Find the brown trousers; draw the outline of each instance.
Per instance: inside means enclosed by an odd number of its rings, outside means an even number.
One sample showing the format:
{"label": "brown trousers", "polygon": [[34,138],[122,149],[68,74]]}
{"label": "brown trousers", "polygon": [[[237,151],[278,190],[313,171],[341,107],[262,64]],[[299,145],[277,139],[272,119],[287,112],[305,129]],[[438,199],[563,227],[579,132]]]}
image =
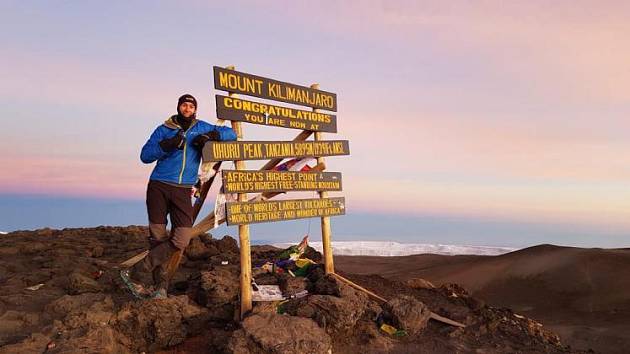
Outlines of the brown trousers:
{"label": "brown trousers", "polygon": [[[171,242],[173,246],[183,251],[189,243],[191,238],[193,222],[193,207],[191,201],[191,189],[187,187],[179,187],[158,181],[150,180],[148,184],[146,200],[149,223],[149,229],[150,235],[149,240],[152,248],[167,240]],[[166,228],[167,224],[167,215],[170,215],[171,225],[171,235],[168,235]]]}

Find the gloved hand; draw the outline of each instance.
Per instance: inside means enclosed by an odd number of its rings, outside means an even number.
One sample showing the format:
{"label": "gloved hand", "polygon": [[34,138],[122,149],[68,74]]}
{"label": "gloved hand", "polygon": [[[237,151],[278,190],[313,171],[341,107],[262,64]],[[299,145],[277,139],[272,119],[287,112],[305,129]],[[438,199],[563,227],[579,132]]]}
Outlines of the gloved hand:
{"label": "gloved hand", "polygon": [[196,149],[202,150],[204,146],[207,141],[220,141],[220,136],[218,132],[216,131],[210,131],[206,133],[198,135],[198,136],[193,139],[192,144]]}
{"label": "gloved hand", "polygon": [[161,140],[159,144],[162,149],[166,152],[170,152],[177,149],[182,150],[186,143],[186,138],[183,130],[180,129],[175,136]]}

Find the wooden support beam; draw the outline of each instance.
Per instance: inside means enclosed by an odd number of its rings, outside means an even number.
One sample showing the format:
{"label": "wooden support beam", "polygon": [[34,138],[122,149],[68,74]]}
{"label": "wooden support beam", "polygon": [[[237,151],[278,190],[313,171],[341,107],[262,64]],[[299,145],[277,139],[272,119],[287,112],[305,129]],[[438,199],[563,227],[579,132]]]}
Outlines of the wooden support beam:
{"label": "wooden support beam", "polygon": [[[240,257],[240,318],[243,319],[246,314],[252,310],[251,267],[250,232],[249,224],[238,225]],[[231,125],[237,136],[237,140],[243,140],[243,130],[242,123],[238,121],[231,121]],[[236,170],[246,170],[245,160],[234,161]],[[239,193],[236,199],[240,202],[247,201],[247,193]],[[237,97],[235,93],[230,92],[228,97]],[[225,69],[231,70],[235,70],[235,66],[230,66]]]}
{"label": "wooden support beam", "polygon": [[384,298],[370,291],[351,281],[347,279],[336,273],[329,273],[332,275],[337,279],[350,286],[365,293],[371,297],[379,301],[383,302],[387,302],[388,301]]}
{"label": "wooden support beam", "polygon": [[[260,170],[270,170],[279,164],[283,159],[282,158],[278,158],[276,159],[272,159],[265,164]],[[304,141],[310,137],[310,135],[314,132],[308,131],[303,131],[297,135],[293,140],[294,142],[297,141]]]}
{"label": "wooden support beam", "polygon": [[[198,236],[214,228],[214,213],[210,213],[203,219],[193,226],[192,232],[193,238]],[[263,166],[260,170],[269,170],[273,168],[279,164],[283,159],[272,159]],[[301,131],[292,141],[305,141],[313,132],[309,131]],[[221,224],[225,221],[220,221]],[[273,196],[280,194],[279,193]],[[325,164],[322,165],[325,166]]]}
{"label": "wooden support beam", "polygon": [[150,251],[146,250],[136,255],[125,261],[121,262],[119,266],[122,268],[127,268],[132,266],[147,256],[149,252]]}
{"label": "wooden support beam", "polygon": [[[389,301],[372,292],[349,280],[336,273],[331,273],[335,278],[352,287],[367,294],[369,296],[375,299],[384,303]],[[443,323],[458,327],[462,327],[463,328],[467,326],[461,323],[439,315],[431,311],[430,318]]]}
{"label": "wooden support beam", "polygon": [[[323,248],[323,252],[325,269],[325,274],[334,274],[334,264],[332,248],[331,241],[331,232],[330,217],[326,216],[321,218],[320,222],[321,226],[321,232]],[[317,141],[322,140],[322,132],[315,132],[314,136],[314,140]],[[320,199],[328,198],[328,192],[324,191],[318,192]],[[325,163],[324,157],[317,157],[317,163]],[[312,84],[310,87],[314,89],[319,89],[319,84]],[[318,109],[313,108],[313,112],[318,112]]]}

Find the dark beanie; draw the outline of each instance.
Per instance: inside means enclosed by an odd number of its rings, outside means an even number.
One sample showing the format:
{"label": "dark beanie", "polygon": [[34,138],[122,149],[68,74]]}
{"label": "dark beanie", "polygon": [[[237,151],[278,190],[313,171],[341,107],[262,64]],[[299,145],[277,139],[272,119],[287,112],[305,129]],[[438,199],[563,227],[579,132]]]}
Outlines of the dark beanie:
{"label": "dark beanie", "polygon": [[195,107],[196,110],[197,108],[197,102],[195,98],[192,95],[188,94],[183,94],[178,100],[177,108],[179,113],[179,106],[185,102],[189,102],[193,104]]}

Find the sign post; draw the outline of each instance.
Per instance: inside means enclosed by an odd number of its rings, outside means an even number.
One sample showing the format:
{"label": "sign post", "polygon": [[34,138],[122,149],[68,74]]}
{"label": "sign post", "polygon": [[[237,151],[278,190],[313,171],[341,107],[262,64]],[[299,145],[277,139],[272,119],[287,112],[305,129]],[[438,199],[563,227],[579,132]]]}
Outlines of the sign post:
{"label": "sign post", "polygon": [[[248,224],[239,224],[238,228],[240,251],[240,318],[242,319],[244,315],[252,309],[251,270],[250,230]],[[240,121],[231,121],[231,125],[237,136],[237,140],[243,140],[243,135],[242,126]],[[246,170],[244,159],[240,159],[233,162],[237,171]],[[247,193],[237,193],[237,200],[240,202],[247,202]],[[229,92],[229,98],[235,99],[237,94]],[[235,66],[229,66],[227,70],[235,71]]]}
{"label": "sign post", "polygon": [[[322,216],[320,220],[321,228],[322,241],[325,265],[325,273],[327,274],[334,273],[334,265],[331,241],[331,237],[330,216]],[[318,141],[322,140],[322,132],[315,132],[314,141]],[[321,199],[327,198],[328,192],[323,190],[318,193]],[[317,162],[325,164],[324,158],[320,156],[321,157],[317,157]],[[319,84],[316,83],[311,85],[311,88],[315,89],[319,89]],[[313,107],[313,112],[317,113],[318,109]]]}
{"label": "sign post", "polygon": [[[318,83],[307,87],[236,71],[233,67],[223,68],[213,67],[215,89],[227,91],[229,96],[216,95],[217,118],[231,121],[238,138],[235,142],[213,142],[203,147],[202,156],[204,162],[235,161],[235,170],[223,171],[223,193],[237,193],[237,202],[226,202],[226,212],[217,223],[225,222],[229,225],[238,225],[240,248],[240,303],[240,319],[252,309],[252,289],[250,239],[249,224],[306,218],[321,217],[321,222],[325,269],[326,274],[334,273],[331,237],[330,216],[345,215],[345,199],[341,197],[328,198],[328,191],[341,191],[341,174],[337,172],[323,172],[325,165],[324,157],[349,155],[349,142],[345,140],[322,140],[322,132],[337,133],[337,116],[320,110],[337,112],[337,94],[320,90]],[[241,123],[247,123],[303,130],[293,141],[244,141]],[[286,158],[293,159],[288,166],[303,158],[316,158],[317,164],[311,171],[271,170]],[[308,199],[286,199],[274,201],[266,201],[271,197],[291,191],[317,191],[320,198]],[[309,107],[311,111],[236,98],[237,93],[265,100],[271,100]],[[214,222],[215,216],[210,214],[194,227],[195,233],[208,231]],[[248,171],[245,167],[245,160],[269,160],[259,171]],[[261,193],[256,197],[248,199],[247,193]],[[314,132],[314,140],[305,140]]]}

